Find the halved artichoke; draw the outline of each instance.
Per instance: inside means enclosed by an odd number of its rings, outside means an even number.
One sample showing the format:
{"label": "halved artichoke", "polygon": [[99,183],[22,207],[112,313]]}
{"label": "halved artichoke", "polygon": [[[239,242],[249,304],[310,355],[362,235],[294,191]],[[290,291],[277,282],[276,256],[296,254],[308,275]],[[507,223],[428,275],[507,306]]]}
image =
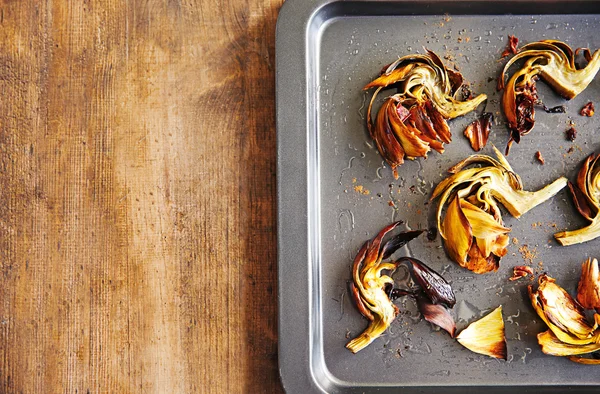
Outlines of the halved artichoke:
{"label": "halved artichoke", "polygon": [[[505,66],[501,74],[498,85],[499,89],[505,89],[502,104],[510,129],[510,136],[506,150],[507,155],[513,142],[519,143],[521,136],[528,134],[534,128],[535,118],[535,111],[534,106],[538,101],[536,82],[539,77],[556,92],[566,99],[572,99],[584,90],[594,78],[600,68],[600,49],[592,55],[588,48],[580,48],[574,51],[565,43],[555,40],[544,40],[525,45],[517,53]],[[505,77],[509,68],[519,59],[525,59],[525,64],[513,74],[505,86]],[[584,68],[578,68],[575,62],[575,57],[579,51],[582,51],[588,63]]]}
{"label": "halved artichoke", "polygon": [[[445,150],[442,144],[451,142],[451,133],[446,120],[463,115],[473,110],[486,99],[486,95],[482,94],[470,100],[462,101],[458,99],[459,89],[463,81],[462,75],[445,67],[439,57],[430,50],[425,54],[419,54],[404,56],[383,69],[379,77],[365,86],[364,90],[376,88],[368,107],[367,116],[367,127],[381,155],[391,167],[397,179],[396,167],[404,163],[404,158],[413,159],[420,157],[427,157],[428,152],[433,149],[441,153]],[[397,93],[385,99],[373,122],[371,114],[373,104],[378,94],[385,88],[397,88]]]}
{"label": "halved artichoke", "polygon": [[548,326],[549,330],[538,334],[538,342],[543,353],[556,356],[567,356],[574,361],[584,363],[596,363],[594,362],[582,361],[574,356],[590,353],[600,350],[600,314],[594,314],[594,322],[590,323],[587,318],[583,307],[575,300],[561,287],[556,284],[554,279],[544,274],[540,276],[538,289],[534,292],[532,286],[527,286],[532,305],[537,314]]}
{"label": "halved artichoke", "polygon": [[[513,170],[502,154],[494,147],[498,160],[489,156],[476,154],[460,162],[449,170],[452,175],[439,183],[433,192],[431,200],[440,197],[437,214],[437,224],[449,256],[460,265],[476,273],[484,273],[498,270],[500,258],[506,254],[509,241],[508,233],[511,229],[504,226],[498,203],[502,204],[514,217],[519,217],[526,212],[549,199],[567,185],[567,178],[560,178],[536,192],[524,191],[521,179]],[[447,207],[444,219],[442,222],[442,212],[447,203]],[[465,168],[476,164],[480,166],[472,168]]]}
{"label": "halved artichoke", "polygon": [[600,155],[592,154],[586,160],[583,164],[578,174],[576,184],[569,183],[569,187],[575,206],[583,217],[590,221],[589,225],[580,229],[571,231],[565,231],[554,234],[554,236],[561,245],[566,246],[586,242],[594,239],[600,236],[600,170],[599,161]]}
{"label": "halved artichoke", "polygon": [[[449,284],[437,273],[419,260],[407,257],[403,257],[396,261],[382,262],[391,257],[394,252],[423,232],[422,230],[401,232],[382,244],[383,238],[401,223],[397,222],[383,228],[373,240],[365,242],[354,260],[352,271],[353,280],[351,291],[354,300],[361,314],[370,321],[369,325],[363,333],[348,343],[346,347],[355,354],[367,346],[388,328],[399,312],[397,307],[393,304],[391,299],[403,295],[409,295],[415,297],[419,308],[425,319],[439,326],[447,331],[453,336],[456,328],[452,317],[445,308],[454,306],[455,300],[454,294]],[[400,264],[406,265],[416,286],[408,289],[397,289],[391,276]]]}

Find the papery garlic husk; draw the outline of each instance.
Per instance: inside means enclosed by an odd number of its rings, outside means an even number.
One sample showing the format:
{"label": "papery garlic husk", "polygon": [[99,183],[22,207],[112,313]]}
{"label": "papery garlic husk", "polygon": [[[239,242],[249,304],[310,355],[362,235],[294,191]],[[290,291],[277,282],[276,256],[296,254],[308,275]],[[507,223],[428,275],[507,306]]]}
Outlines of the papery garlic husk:
{"label": "papery garlic husk", "polygon": [[[438,205],[437,218],[438,229],[444,241],[444,245],[449,256],[460,265],[476,273],[483,273],[498,270],[500,258],[507,253],[510,229],[504,226],[498,204],[502,204],[514,217],[518,217],[552,197],[568,184],[566,178],[560,178],[536,192],[525,191],[520,178],[513,170],[502,154],[494,147],[498,159],[479,154],[473,155],[460,162],[449,170],[452,175],[440,182],[433,192],[431,199],[440,198]],[[444,219],[442,213],[445,206],[446,208]],[[480,167],[466,168],[476,164]]]}
{"label": "papery garlic husk", "polygon": [[594,258],[588,258],[582,265],[582,272],[578,286],[577,295],[577,301],[586,309],[594,309],[599,312],[600,308],[600,271],[599,269],[598,260]]}
{"label": "papery garlic husk", "polygon": [[[462,84],[462,76],[458,73],[446,68],[437,55],[428,50],[426,55],[409,55],[401,58],[383,69],[380,76],[365,86],[364,90],[376,88],[367,109],[367,126],[370,134],[382,156],[391,167],[397,179],[396,167],[402,164],[405,158],[412,159],[419,157],[426,157],[431,148],[441,153],[445,150],[442,144],[451,142],[451,133],[446,120],[463,115],[473,110],[488,97],[482,94],[471,100],[458,100],[458,89]],[[382,90],[388,88],[397,88],[397,93],[385,99],[374,120],[371,114],[375,99]]]}
{"label": "papery garlic husk", "polygon": [[502,305],[495,309],[495,310],[479,320],[472,323],[460,333],[456,338],[459,343],[468,349],[474,352],[496,358],[506,360],[507,356],[507,350],[504,327],[504,323],[502,315]]}
{"label": "papery garlic husk", "polygon": [[576,184],[569,183],[569,188],[576,208],[583,217],[590,222],[589,225],[579,229],[570,231],[564,231],[554,234],[555,239],[562,245],[565,246],[586,242],[595,239],[600,235],[600,155],[592,154],[586,159],[578,173]]}
{"label": "papery garlic husk", "polygon": [[[507,118],[511,134],[506,150],[507,155],[513,141],[519,143],[522,136],[530,132],[534,126],[535,120],[535,111],[534,106],[538,101],[536,86],[536,82],[539,77],[557,93],[567,99],[572,99],[584,90],[595,77],[600,67],[600,49],[592,55],[587,48],[579,48],[575,52],[565,43],[555,40],[544,40],[525,45],[518,52],[505,66],[499,80],[499,88],[504,89],[502,107]],[[508,69],[519,59],[525,59],[524,65],[511,76],[505,86],[505,80]],[[578,68],[574,60],[578,51],[582,51],[588,63],[584,68]]]}

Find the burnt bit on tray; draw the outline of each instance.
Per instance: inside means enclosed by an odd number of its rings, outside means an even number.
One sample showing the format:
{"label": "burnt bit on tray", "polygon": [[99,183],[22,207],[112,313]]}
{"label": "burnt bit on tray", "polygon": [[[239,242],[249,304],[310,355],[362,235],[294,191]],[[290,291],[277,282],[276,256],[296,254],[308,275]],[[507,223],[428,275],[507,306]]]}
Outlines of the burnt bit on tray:
{"label": "burnt bit on tray", "polygon": [[464,131],[464,135],[469,141],[473,150],[480,151],[487,143],[489,137],[492,121],[493,123],[493,115],[490,113],[483,113],[479,118],[468,125]]}
{"label": "burnt bit on tray", "polygon": [[564,105],[560,105],[553,107],[547,107],[547,106],[542,104],[542,107],[546,113],[565,113],[566,111],[566,106]]}
{"label": "burnt bit on tray", "polygon": [[527,276],[529,275],[533,275],[533,269],[529,266],[519,265],[521,266],[517,266],[513,267],[513,274],[509,279],[510,281],[514,281]]}
{"label": "burnt bit on tray", "polygon": [[543,157],[541,152],[539,151],[538,150],[535,154],[535,158],[543,165],[545,164],[545,159]]}
{"label": "burnt bit on tray", "polygon": [[593,102],[588,102],[580,111],[580,115],[590,117],[594,116],[595,110]]}
{"label": "burnt bit on tray", "polygon": [[509,39],[506,49],[502,52],[501,57],[503,58],[512,54],[513,55],[517,53],[517,48],[519,40],[516,36],[512,35],[508,35]]}
{"label": "burnt bit on tray", "polygon": [[567,140],[571,141],[571,142],[575,141],[577,134],[577,132],[575,128],[574,127],[570,127],[566,132],[566,136]]}

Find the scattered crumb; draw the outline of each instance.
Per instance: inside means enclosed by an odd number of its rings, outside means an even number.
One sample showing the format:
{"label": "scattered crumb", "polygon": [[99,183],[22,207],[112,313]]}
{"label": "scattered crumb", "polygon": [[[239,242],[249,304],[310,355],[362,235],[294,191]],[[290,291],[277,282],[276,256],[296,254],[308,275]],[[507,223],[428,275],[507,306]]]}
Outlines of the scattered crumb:
{"label": "scattered crumb", "polygon": [[421,209],[419,209],[416,211],[417,215],[421,215],[422,213]]}
{"label": "scattered crumb", "polygon": [[367,189],[366,189],[361,185],[357,185],[355,186],[354,187],[354,191],[361,194],[365,195],[369,195],[370,193],[371,192]]}
{"label": "scattered crumb", "polygon": [[395,203],[391,200],[389,200],[388,203],[388,205],[395,208],[396,207]]}
{"label": "scattered crumb", "polygon": [[512,242],[514,245],[518,245],[519,243],[518,239],[515,237],[512,238]]}
{"label": "scattered crumb", "polygon": [[347,330],[346,329],[346,333],[345,335],[346,339],[349,339],[351,336],[351,331]]}
{"label": "scattered crumb", "polygon": [[593,102],[588,102],[580,111],[580,115],[590,117],[594,116],[595,110]]}
{"label": "scattered crumb", "polygon": [[545,164],[545,159],[543,157],[541,152],[539,151],[538,150],[535,154],[535,158],[543,165]]}
{"label": "scattered crumb", "polygon": [[536,259],[537,255],[537,250],[536,248],[530,249],[526,243],[519,248],[519,252],[521,253],[523,259],[530,264],[532,264],[534,259]]}
{"label": "scattered crumb", "polygon": [[353,178],[352,181],[353,184],[357,182],[357,178]]}
{"label": "scattered crumb", "polygon": [[451,17],[449,14],[445,14],[444,17],[444,21],[446,22],[450,22],[452,18]]}

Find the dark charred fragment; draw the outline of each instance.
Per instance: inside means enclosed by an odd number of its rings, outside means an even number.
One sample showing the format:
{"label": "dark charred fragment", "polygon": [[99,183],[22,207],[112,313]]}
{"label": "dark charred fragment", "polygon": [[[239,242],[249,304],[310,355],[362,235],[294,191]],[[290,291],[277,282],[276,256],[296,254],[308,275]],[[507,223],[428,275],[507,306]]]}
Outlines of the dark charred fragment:
{"label": "dark charred fragment", "polygon": [[509,35],[509,41],[508,41],[506,49],[502,52],[501,57],[503,58],[512,54],[513,55],[517,53],[517,48],[519,40],[517,37],[513,35]]}
{"label": "dark charred fragment", "polygon": [[533,270],[531,267],[527,266],[516,266],[514,267],[513,268],[513,273],[512,277],[509,278],[510,281],[514,281],[525,277],[529,275],[534,275]]}
{"label": "dark charred fragment", "polygon": [[592,209],[585,194],[581,190],[578,186],[569,181],[568,184],[569,190],[573,200],[575,206],[579,213],[585,218],[592,221],[596,214]]}
{"label": "dark charred fragment", "polygon": [[409,242],[417,237],[426,230],[411,230],[413,231],[402,232],[395,236],[391,239],[385,243],[381,251],[382,259],[386,259],[388,258],[399,249],[404,246]]}
{"label": "dark charred fragment", "polygon": [[594,115],[595,110],[593,102],[588,102],[580,111],[580,115],[584,116],[591,117]]}
{"label": "dark charred fragment", "polygon": [[571,141],[571,142],[575,141],[577,134],[577,132],[575,128],[574,127],[570,127],[566,132],[566,136],[567,140]]}
{"label": "dark charred fragment", "polygon": [[553,107],[547,107],[547,106],[542,104],[542,107],[546,113],[565,113],[566,111],[566,107],[565,105],[561,105]]}
{"label": "dark charred fragment", "polygon": [[464,135],[470,142],[472,149],[476,151],[480,151],[487,143],[491,129],[491,125],[493,121],[493,115],[490,113],[483,113],[479,118],[471,123],[467,127],[464,131]]}

